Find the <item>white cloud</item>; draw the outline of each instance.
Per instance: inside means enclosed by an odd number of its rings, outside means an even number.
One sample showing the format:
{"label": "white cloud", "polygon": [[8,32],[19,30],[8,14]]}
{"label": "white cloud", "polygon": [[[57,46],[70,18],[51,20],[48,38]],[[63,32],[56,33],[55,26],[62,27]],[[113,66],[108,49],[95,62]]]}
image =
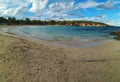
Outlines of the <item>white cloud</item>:
{"label": "white cloud", "polygon": [[24,9],[26,9],[28,5],[26,0],[20,0],[22,1],[18,0],[0,0],[0,16],[13,16],[20,15],[18,14],[24,11]]}
{"label": "white cloud", "polygon": [[80,8],[84,9],[89,8],[94,8],[99,5],[103,4],[104,3],[99,3],[92,0],[88,0],[88,1],[77,4],[76,8],[74,9],[79,9]]}
{"label": "white cloud", "polygon": [[48,2],[48,0],[30,0],[31,4],[32,2],[32,7],[28,10],[34,13],[39,12],[46,7],[46,6]]}
{"label": "white cloud", "polygon": [[74,7],[74,1],[68,1],[70,2],[62,1],[60,2],[56,2],[50,3],[46,9],[42,10],[42,12],[40,11],[35,13],[37,17],[38,17],[44,20],[48,20],[52,19],[53,20],[57,20],[61,19],[61,20],[65,18],[68,14],[66,12],[70,10]]}
{"label": "white cloud", "polygon": [[79,9],[79,8],[83,9],[92,8],[105,9],[115,9],[116,8],[115,5],[120,3],[120,1],[117,1],[113,0],[115,1],[109,0],[106,2],[97,2],[93,0],[88,0],[85,2],[79,3],[77,4],[75,9]]}
{"label": "white cloud", "polygon": [[107,2],[97,6],[95,7],[102,9],[115,9],[115,5],[119,3],[114,2],[110,0],[107,1]]}
{"label": "white cloud", "polygon": [[101,14],[103,15],[99,15],[91,17],[82,17],[81,20],[93,21],[100,22],[104,22],[108,19],[107,14]]}
{"label": "white cloud", "polygon": [[118,21],[107,21],[104,23],[115,26],[120,26],[120,22]]}
{"label": "white cloud", "polygon": [[[107,19],[105,17],[105,16],[101,15],[90,17],[86,16],[85,18],[83,13],[82,15],[81,11],[78,12],[76,9],[85,9],[87,10],[88,8],[101,9],[113,9],[117,7],[114,7],[118,4],[120,4],[120,1],[118,0],[108,0],[105,2],[96,2],[99,0],[89,0],[82,2],[76,3],[75,0],[0,0],[0,16],[13,16],[19,18],[20,18],[24,17],[24,13],[26,12],[30,12],[34,14],[35,15],[31,17],[32,19],[49,20],[78,20],[82,19],[83,20],[100,21]],[[103,22],[105,22],[104,20]]]}

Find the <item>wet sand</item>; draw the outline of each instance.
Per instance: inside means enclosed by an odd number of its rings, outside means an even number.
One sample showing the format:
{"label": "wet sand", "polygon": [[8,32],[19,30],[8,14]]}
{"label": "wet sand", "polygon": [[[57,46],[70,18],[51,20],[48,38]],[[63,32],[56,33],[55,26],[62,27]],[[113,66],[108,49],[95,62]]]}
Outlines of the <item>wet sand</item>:
{"label": "wet sand", "polygon": [[79,39],[75,40],[77,39],[73,40],[75,39],[71,40],[59,40],[61,41],[53,40],[52,43],[53,45],[66,48],[87,48],[99,45],[112,41],[112,40],[103,39],[99,40],[87,39],[85,39],[81,38],[83,39]]}
{"label": "wet sand", "polygon": [[65,48],[53,45],[49,42],[41,40],[37,40],[19,37],[17,36],[6,34],[5,35],[1,34],[0,35],[0,81],[3,82],[119,82],[120,80],[120,53],[120,42],[118,41],[113,41],[109,42],[99,45],[91,47],[85,48],[69,48],[71,47]]}

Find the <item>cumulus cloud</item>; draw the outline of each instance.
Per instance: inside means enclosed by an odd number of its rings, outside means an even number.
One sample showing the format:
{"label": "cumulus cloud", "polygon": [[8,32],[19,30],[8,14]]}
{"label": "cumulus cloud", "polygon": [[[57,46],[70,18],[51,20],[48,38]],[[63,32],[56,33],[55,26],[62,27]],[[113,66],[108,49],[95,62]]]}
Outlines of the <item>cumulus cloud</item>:
{"label": "cumulus cloud", "polygon": [[[20,18],[24,17],[24,13],[27,12],[32,12],[36,14],[38,13],[36,12],[39,12],[46,7],[48,0],[0,0],[0,16],[4,16],[8,17],[9,16]],[[29,5],[32,4],[32,5],[29,10]]]}
{"label": "cumulus cloud", "polygon": [[38,17],[44,20],[48,20],[52,19],[53,20],[57,20],[61,19],[61,20],[65,18],[68,14],[67,15],[67,11],[70,11],[74,6],[74,1],[68,1],[70,2],[66,1],[58,1],[60,2],[55,2],[49,3],[48,7],[45,7],[47,8],[41,11],[43,12],[39,11],[41,12],[35,12],[35,13],[37,17],[40,16]]}
{"label": "cumulus cloud", "polygon": [[67,13],[69,14],[67,15],[79,17],[81,18],[85,16],[84,15],[80,13],[76,13],[71,11]]}
{"label": "cumulus cloud", "polygon": [[[88,16],[82,17],[81,20],[94,21],[101,22],[105,22],[107,19],[107,14],[99,14],[101,15],[91,16],[93,17]],[[80,20],[79,18],[78,20]]]}
{"label": "cumulus cloud", "polygon": [[[84,13],[86,12],[82,12],[80,11],[83,11],[85,8],[86,10],[90,8],[106,10],[106,9],[108,10],[112,9],[116,9],[117,6],[118,8],[120,7],[115,5],[120,4],[120,1],[118,0],[108,0],[105,2],[106,1],[100,2],[96,2],[99,0],[84,0],[86,1],[77,0],[80,1],[76,3],[76,0],[0,0],[0,16],[4,16],[6,17],[11,16],[19,18],[25,17],[23,16],[27,13],[25,12],[29,13],[33,13],[32,14],[30,18],[34,19],[47,20],[66,20],[64,19],[71,20],[80,20],[80,19],[84,20],[101,21],[104,19],[105,21],[105,15],[99,15],[91,17],[87,16],[88,15]],[[78,11],[79,11],[79,12],[75,12]]]}
{"label": "cumulus cloud", "polygon": [[28,10],[34,13],[38,12],[45,8],[47,6],[48,0],[30,0],[31,4],[32,2],[32,7]]}
{"label": "cumulus cloud", "polygon": [[15,16],[19,14],[20,13],[22,13],[26,8],[27,10],[27,5],[28,5],[26,0],[20,0],[22,1],[18,0],[0,0],[0,16]]}
{"label": "cumulus cloud", "polygon": [[[111,21],[106,21],[105,23],[109,25],[118,26],[120,26],[120,22],[119,21],[115,21],[113,20]],[[119,20],[120,20],[120,19],[119,18]]]}
{"label": "cumulus cloud", "polygon": [[107,2],[97,6],[95,7],[102,9],[116,9],[115,5],[120,3],[120,2],[116,1],[118,2],[114,2],[110,0],[107,1]]}
{"label": "cumulus cloud", "polygon": [[84,9],[91,8],[104,9],[115,9],[116,7],[114,6],[120,3],[120,1],[117,1],[113,0],[115,1],[109,0],[106,2],[97,2],[93,0],[87,0],[86,2],[78,3],[76,7],[76,9],[80,9],[78,8]]}
{"label": "cumulus cloud", "polygon": [[84,9],[89,8],[93,8],[99,5],[103,4],[104,3],[99,3],[92,0],[88,0],[88,1],[77,4],[76,8],[74,9],[79,9],[80,8]]}

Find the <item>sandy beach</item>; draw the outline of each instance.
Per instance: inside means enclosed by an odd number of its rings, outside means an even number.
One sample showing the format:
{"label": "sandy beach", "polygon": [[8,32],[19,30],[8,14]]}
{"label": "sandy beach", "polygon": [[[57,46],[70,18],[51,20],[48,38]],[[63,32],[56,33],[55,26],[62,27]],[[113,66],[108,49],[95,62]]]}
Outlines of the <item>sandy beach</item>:
{"label": "sandy beach", "polygon": [[3,82],[120,82],[120,42],[118,41],[113,41],[109,42],[99,45],[87,48],[66,48],[53,45],[50,42],[30,39],[14,36],[15,35],[5,34],[6,35],[0,34],[0,81]]}

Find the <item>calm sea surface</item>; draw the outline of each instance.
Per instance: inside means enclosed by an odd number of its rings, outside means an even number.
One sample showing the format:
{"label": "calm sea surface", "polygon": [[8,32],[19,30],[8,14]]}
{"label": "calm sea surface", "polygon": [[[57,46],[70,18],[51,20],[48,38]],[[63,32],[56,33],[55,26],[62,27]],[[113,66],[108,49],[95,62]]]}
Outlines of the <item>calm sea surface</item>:
{"label": "calm sea surface", "polygon": [[64,40],[79,39],[95,39],[93,40],[100,39],[111,39],[112,37],[113,36],[109,35],[110,32],[120,30],[120,27],[95,27],[91,26],[93,27],[88,26],[90,27],[74,26],[17,26],[13,28],[7,28],[6,31],[10,33],[14,33],[14,34],[22,36],[31,37],[39,39],[40,37],[40,39],[51,40]]}
{"label": "calm sea surface", "polygon": [[113,31],[117,31],[120,30],[120,27],[95,27],[91,26],[87,27],[77,26],[15,26],[17,27],[12,27],[1,29],[3,30],[2,32],[12,33],[13,34],[21,36],[33,38],[37,39],[41,39],[51,41],[53,44],[64,47],[76,47],[74,48],[81,47],[89,47],[99,45],[99,44],[113,40],[113,36],[109,35],[109,33]]}

